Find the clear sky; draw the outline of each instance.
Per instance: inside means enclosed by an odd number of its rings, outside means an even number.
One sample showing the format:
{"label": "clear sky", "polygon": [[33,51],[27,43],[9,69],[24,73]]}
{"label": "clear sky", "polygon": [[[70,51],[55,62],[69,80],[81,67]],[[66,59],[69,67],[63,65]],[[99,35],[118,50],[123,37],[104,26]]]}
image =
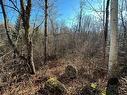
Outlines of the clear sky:
{"label": "clear sky", "polygon": [[[61,15],[61,17],[60,18],[65,20],[67,22],[65,22],[67,25],[72,23],[75,16],[78,15],[78,14],[80,10],[79,11],[80,5],[80,0],[57,0],[57,5],[59,12]],[[98,13],[101,17],[102,16],[101,12],[96,13],[95,11],[96,10],[100,10],[102,7],[102,0],[82,0],[84,1],[84,5],[83,9],[85,14],[88,15],[93,15],[97,17],[98,17]],[[96,8],[95,9],[94,11],[92,8]]]}
{"label": "clear sky", "polygon": [[[79,12],[80,0],[56,0],[56,5],[58,12],[59,16],[58,14],[59,21],[60,20],[66,21],[65,22],[67,25],[73,22],[72,21],[72,20],[78,13]],[[16,18],[17,17],[16,12],[12,11],[12,9],[7,8],[7,11],[9,19],[11,22],[15,22]],[[84,0],[84,1],[89,1],[89,4],[90,3],[95,7],[93,8],[98,8],[96,7],[100,6],[100,3],[97,3],[103,1],[101,0]],[[95,15],[97,14],[93,12],[92,12],[90,8],[91,6],[86,2],[84,9],[85,10],[85,14],[91,14],[91,13]],[[36,15],[37,11],[37,9],[33,10],[31,15],[31,19],[34,19]],[[4,21],[3,20],[3,18],[0,12],[0,22]],[[10,4],[9,0],[6,0],[8,5],[10,5]],[[40,10],[39,12],[40,16],[42,15]],[[32,1],[36,2],[35,0]],[[0,11],[1,13],[1,8]]]}
{"label": "clear sky", "polygon": [[61,19],[66,19],[71,18],[77,11],[78,13],[79,7],[79,1],[81,0],[57,0],[57,5],[59,12],[61,15]]}

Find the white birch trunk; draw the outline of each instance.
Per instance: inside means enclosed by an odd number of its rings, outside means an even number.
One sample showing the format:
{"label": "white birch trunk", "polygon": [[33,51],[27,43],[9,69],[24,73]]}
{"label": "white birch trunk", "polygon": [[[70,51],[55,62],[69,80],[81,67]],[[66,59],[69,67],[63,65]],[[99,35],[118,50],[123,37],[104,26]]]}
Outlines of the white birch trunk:
{"label": "white birch trunk", "polygon": [[110,43],[109,60],[109,64],[108,69],[109,73],[109,77],[117,77],[118,73],[118,43],[117,39],[118,25],[118,0],[111,0],[111,7],[110,12],[111,10],[110,19],[111,23],[110,21],[111,30]]}

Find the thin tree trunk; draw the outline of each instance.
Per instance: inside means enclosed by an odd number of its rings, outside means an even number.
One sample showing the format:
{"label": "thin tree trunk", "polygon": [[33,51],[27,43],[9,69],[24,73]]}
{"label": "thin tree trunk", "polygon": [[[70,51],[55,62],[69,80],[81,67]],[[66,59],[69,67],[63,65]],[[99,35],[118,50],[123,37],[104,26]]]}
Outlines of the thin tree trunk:
{"label": "thin tree trunk", "polygon": [[105,25],[105,0],[103,0],[103,28]]}
{"label": "thin tree trunk", "polygon": [[82,17],[83,7],[82,0],[80,0],[80,8],[79,21],[79,27],[78,31],[81,32],[82,31],[81,29],[82,25],[81,27],[82,21]]}
{"label": "thin tree trunk", "polygon": [[48,14],[48,0],[45,0],[45,24],[44,37],[44,64],[46,64],[47,58],[47,26]]}
{"label": "thin tree trunk", "polygon": [[109,18],[109,4],[110,0],[107,0],[106,7],[106,21],[104,27],[104,43],[103,47],[104,51],[103,49],[104,55],[104,61],[105,63],[106,50],[105,51],[107,39],[108,32],[108,28]]}

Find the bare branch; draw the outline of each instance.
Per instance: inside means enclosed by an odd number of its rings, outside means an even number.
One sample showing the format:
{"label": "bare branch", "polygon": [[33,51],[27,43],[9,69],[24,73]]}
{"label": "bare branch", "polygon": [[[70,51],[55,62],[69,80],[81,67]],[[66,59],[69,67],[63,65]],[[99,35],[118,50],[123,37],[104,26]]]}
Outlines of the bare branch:
{"label": "bare branch", "polygon": [[21,14],[21,12],[15,8],[8,5],[3,4],[5,5],[3,6],[5,6],[12,9],[16,11],[20,14]]}
{"label": "bare branch", "polygon": [[20,10],[18,8],[12,0],[9,0],[18,11]]}
{"label": "bare branch", "polygon": [[92,5],[89,1],[90,0],[87,0],[88,3],[91,7],[96,13],[102,21],[102,17],[101,17],[99,13],[98,15],[98,12]]}

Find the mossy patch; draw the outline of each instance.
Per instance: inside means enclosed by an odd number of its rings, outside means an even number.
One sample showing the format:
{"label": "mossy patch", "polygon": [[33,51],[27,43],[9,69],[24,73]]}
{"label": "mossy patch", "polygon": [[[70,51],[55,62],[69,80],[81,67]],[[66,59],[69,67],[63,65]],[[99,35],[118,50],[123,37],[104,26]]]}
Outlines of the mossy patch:
{"label": "mossy patch", "polygon": [[57,78],[50,78],[45,82],[44,89],[46,89],[47,92],[51,94],[60,95],[64,95],[65,92],[66,94],[66,89],[64,85],[65,84],[62,84],[59,80],[58,82]]}

